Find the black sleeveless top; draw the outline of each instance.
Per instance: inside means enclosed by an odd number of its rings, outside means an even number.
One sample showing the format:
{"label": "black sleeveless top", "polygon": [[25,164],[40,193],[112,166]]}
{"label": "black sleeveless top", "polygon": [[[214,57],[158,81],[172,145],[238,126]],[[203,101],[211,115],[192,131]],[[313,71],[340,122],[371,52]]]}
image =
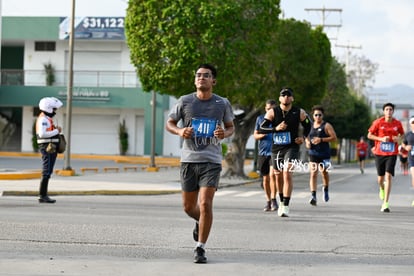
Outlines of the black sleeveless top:
{"label": "black sleeveless top", "polygon": [[283,120],[287,124],[287,128],[282,131],[277,131],[273,132],[273,136],[272,151],[276,153],[281,150],[286,148],[293,147],[300,147],[295,142],[295,138],[297,138],[299,129],[300,119],[300,108],[292,106],[288,112],[283,112],[279,105],[273,109],[274,111],[274,118],[272,122],[273,127],[279,125]]}
{"label": "black sleeveless top", "polygon": [[[311,143],[311,147],[309,151],[309,155],[315,156],[328,159],[330,158],[330,146],[328,142],[322,142],[316,145],[312,144]],[[313,123],[309,134],[309,138],[311,139],[315,137],[324,138],[330,136],[325,132],[325,128],[326,122],[323,122],[319,127],[315,128],[314,129]]]}

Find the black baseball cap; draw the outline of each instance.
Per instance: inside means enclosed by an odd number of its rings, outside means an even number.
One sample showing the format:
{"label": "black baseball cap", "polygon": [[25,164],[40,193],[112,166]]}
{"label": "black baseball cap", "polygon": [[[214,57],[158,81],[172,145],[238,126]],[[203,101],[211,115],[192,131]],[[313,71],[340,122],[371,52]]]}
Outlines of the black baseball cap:
{"label": "black baseball cap", "polygon": [[283,88],[280,92],[280,96],[287,96],[285,95],[289,96],[293,96],[293,91],[292,89],[287,87],[288,88]]}

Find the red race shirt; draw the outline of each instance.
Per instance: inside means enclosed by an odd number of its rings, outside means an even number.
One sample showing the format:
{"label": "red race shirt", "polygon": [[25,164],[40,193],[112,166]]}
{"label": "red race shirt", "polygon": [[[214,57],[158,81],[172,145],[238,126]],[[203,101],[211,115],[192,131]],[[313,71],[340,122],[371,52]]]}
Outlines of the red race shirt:
{"label": "red race shirt", "polygon": [[367,155],[368,145],[366,142],[358,142],[356,146],[357,148],[358,153],[358,157],[362,157]]}
{"label": "red race shirt", "polygon": [[[393,118],[391,122],[386,122],[384,116],[375,120],[367,131],[374,135],[382,138],[388,136],[391,142],[393,137],[405,134],[401,122],[398,120]],[[398,143],[390,142],[385,142],[375,141],[375,145],[374,154],[384,156],[398,155]]]}
{"label": "red race shirt", "polygon": [[408,151],[403,148],[401,144],[399,147],[399,154],[404,158],[408,157]]}

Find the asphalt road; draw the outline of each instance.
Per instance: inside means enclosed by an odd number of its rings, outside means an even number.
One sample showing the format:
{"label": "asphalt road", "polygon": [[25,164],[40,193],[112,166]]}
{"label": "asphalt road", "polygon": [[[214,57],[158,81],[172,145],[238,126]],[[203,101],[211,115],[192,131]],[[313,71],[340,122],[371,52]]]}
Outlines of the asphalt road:
{"label": "asphalt road", "polygon": [[39,205],[33,197],[0,197],[0,275],[237,275],[412,275],[414,268],[414,207],[409,206],[414,197],[408,176],[398,174],[395,178],[390,204],[391,213],[381,213],[374,168],[368,168],[364,175],[359,174],[358,168],[342,167],[333,170],[331,174],[331,200],[327,203],[319,201],[317,207],[309,206],[306,179],[296,179],[289,218],[279,218],[275,212],[266,213],[262,211],[265,196],[257,184],[253,184],[222,189],[217,192],[214,204],[214,224],[206,250],[209,262],[205,265],[192,264],[192,252],[195,244],[192,238],[193,222],[182,212],[180,194],[149,196],[60,196],[57,205]]}

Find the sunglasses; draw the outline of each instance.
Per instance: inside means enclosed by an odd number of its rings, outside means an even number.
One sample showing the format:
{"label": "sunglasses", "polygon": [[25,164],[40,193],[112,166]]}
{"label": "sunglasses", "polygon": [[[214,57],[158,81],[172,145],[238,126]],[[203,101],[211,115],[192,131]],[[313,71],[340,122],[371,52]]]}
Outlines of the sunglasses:
{"label": "sunglasses", "polygon": [[317,117],[321,117],[323,115],[320,113],[316,114],[313,114],[313,116]]}

